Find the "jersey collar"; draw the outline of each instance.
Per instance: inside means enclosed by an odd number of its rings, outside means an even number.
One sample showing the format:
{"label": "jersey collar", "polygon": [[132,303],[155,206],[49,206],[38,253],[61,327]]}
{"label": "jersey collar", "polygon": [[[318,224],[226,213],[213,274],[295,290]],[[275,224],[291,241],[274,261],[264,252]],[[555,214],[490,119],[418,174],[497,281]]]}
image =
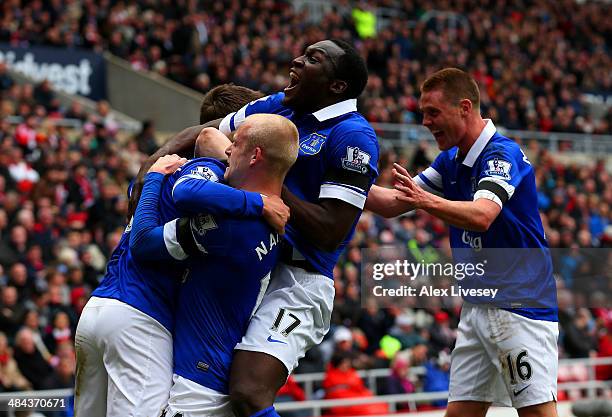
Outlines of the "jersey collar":
{"label": "jersey collar", "polygon": [[[491,119],[484,119],[487,123],[477,139],[472,146],[469,151],[462,163],[462,164],[467,166],[471,168],[474,164],[491,138],[496,132],[496,128],[493,123]],[[459,153],[457,151],[457,156]]]}
{"label": "jersey collar", "polygon": [[338,117],[351,112],[357,111],[357,99],[349,99],[331,105],[323,108],[311,114],[320,122],[322,122],[333,118]]}

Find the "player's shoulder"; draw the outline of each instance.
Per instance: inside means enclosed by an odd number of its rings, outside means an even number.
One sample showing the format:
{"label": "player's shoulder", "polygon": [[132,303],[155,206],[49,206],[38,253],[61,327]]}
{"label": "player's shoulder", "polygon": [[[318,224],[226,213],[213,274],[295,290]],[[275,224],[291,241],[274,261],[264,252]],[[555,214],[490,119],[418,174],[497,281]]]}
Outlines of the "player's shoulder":
{"label": "player's shoulder", "polygon": [[522,152],[519,145],[513,140],[496,132],[491,138],[488,143],[484,150],[483,154],[488,155],[495,155],[495,154],[511,156],[522,156]]}
{"label": "player's shoulder", "polygon": [[344,144],[349,145],[365,146],[372,150],[379,147],[378,139],[376,133],[370,124],[362,115],[357,112],[350,112],[338,118],[337,122],[331,127],[329,134],[330,138],[333,138],[335,144],[340,145]]}
{"label": "player's shoulder", "polygon": [[253,101],[248,104],[249,107],[260,107],[268,109],[272,112],[272,110],[278,110],[286,108],[283,104],[284,96],[285,98],[284,92],[279,92],[277,93],[271,94],[260,98]]}
{"label": "player's shoulder", "polygon": [[369,122],[365,118],[363,115],[356,111],[352,111],[336,118],[334,124],[331,129],[332,132],[338,134],[357,131],[370,136],[376,137],[375,131]]}
{"label": "player's shoulder", "polygon": [[217,182],[221,180],[225,171],[225,165],[220,161],[213,158],[203,157],[195,158],[189,161],[178,170],[175,174],[178,177],[189,175],[193,175]]}

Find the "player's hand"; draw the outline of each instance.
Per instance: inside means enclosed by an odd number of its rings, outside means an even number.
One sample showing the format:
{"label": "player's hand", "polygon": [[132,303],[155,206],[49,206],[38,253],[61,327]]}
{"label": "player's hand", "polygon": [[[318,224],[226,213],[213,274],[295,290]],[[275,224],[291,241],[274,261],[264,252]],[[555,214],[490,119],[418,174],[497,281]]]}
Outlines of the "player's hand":
{"label": "player's hand", "polygon": [[415,208],[420,208],[430,199],[431,195],[421,188],[412,178],[405,168],[398,164],[394,163],[393,174],[395,179],[394,188],[402,193],[396,197],[397,200],[405,202]]}
{"label": "player's hand", "polygon": [[263,204],[263,216],[267,223],[280,233],[283,236],[285,232],[285,226],[289,219],[290,215],[290,210],[288,206],[284,204],[281,198],[277,196],[267,196],[262,194]]}
{"label": "player's hand", "polygon": [[187,159],[181,157],[176,154],[161,156],[149,169],[148,172],[155,172],[160,173],[165,175],[174,173],[175,171],[187,162]]}
{"label": "player's hand", "polygon": [[222,161],[228,160],[225,151],[231,144],[230,139],[217,129],[210,127],[202,129],[196,140],[195,151],[195,157],[210,157]]}

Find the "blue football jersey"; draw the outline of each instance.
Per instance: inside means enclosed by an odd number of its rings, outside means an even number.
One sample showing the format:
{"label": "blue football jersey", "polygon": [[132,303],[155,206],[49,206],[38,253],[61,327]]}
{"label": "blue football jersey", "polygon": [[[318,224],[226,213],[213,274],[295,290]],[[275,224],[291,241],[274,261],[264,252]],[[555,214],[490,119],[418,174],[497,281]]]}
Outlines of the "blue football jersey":
{"label": "blue football jersey", "polygon": [[270,274],[278,259],[279,235],[267,225],[263,219],[234,219],[202,214],[191,219],[191,232],[195,239],[197,250],[204,256],[190,257],[189,274],[180,291],[176,311],[176,322],[174,336],[174,372],[201,385],[226,394],[228,390],[229,374],[234,348],[246,332],[252,314],[263,297],[270,278]]}
{"label": "blue football jersey", "polygon": [[[107,265],[107,272],[101,284],[93,291],[92,296],[117,299],[137,309],[155,319],[171,332],[174,324],[174,310],[180,278],[184,273],[184,268],[178,267],[176,263],[164,261],[139,262],[133,257],[129,247],[130,234],[132,227],[131,220],[123,234]],[[164,183],[161,192],[158,210],[161,221],[166,222],[181,216],[182,213],[173,202],[172,189],[179,178],[198,178],[206,181],[210,180],[215,181],[223,177],[225,166],[219,162],[208,158],[198,158],[187,163],[180,170],[164,179]],[[202,167],[202,161],[207,161],[207,165]]]}
{"label": "blue football jersey", "polygon": [[[523,305],[527,308],[506,308],[529,318],[553,321],[557,320],[556,288],[552,272],[552,265],[542,223],[538,211],[534,170],[526,156],[515,142],[499,134],[492,122],[488,120],[484,130],[464,158],[460,159],[457,147],[441,152],[431,165],[416,177],[416,182],[426,190],[453,201],[470,201],[485,197],[495,202],[503,209],[486,232],[474,232],[450,226],[450,243],[456,260],[466,261],[469,253],[473,254],[472,260],[479,262],[478,252],[483,251],[496,261],[488,263],[484,277],[466,279],[460,284],[464,288],[500,288],[499,296],[496,302],[510,307]],[[529,256],[530,251],[506,252],[506,256],[497,248],[531,248],[540,250],[531,252],[542,256]],[[490,298],[465,296],[465,300],[472,303],[490,303]],[[529,308],[537,305],[543,308]]]}
{"label": "blue football jersey", "polygon": [[[258,113],[269,113],[281,115],[291,120],[299,130],[299,152],[297,161],[286,177],[285,184],[291,192],[303,200],[314,203],[326,198],[339,199],[359,208],[363,209],[370,188],[378,174],[377,166],[379,154],[379,146],[375,132],[362,115],[357,112],[355,99],[343,101],[317,111],[312,114],[296,115],[293,110],[283,104],[284,93],[280,92],[260,99],[250,103],[238,111],[225,117],[221,123],[220,130],[226,134],[238,128],[248,116]],[[355,223],[341,245],[333,252],[322,251],[310,243],[289,223],[286,228],[286,239],[321,273],[331,278],[333,269],[340,255],[354,233]]]}
{"label": "blue football jersey", "polygon": [[[234,348],[245,333],[251,316],[263,297],[269,281],[271,271],[277,262],[280,237],[259,215],[241,219],[232,217],[202,213],[173,220],[162,225],[161,218],[157,211],[162,188],[163,174],[148,173],[130,239],[130,248],[135,258],[142,260],[160,259],[187,268],[176,304],[174,333],[174,372],[199,384],[220,392],[227,393],[230,367]],[[175,204],[193,207],[199,205],[199,199],[216,200],[219,204],[218,210],[232,212],[233,197],[221,198],[220,187],[210,187],[217,174],[215,165],[210,161],[197,161],[184,166],[172,188]]]}

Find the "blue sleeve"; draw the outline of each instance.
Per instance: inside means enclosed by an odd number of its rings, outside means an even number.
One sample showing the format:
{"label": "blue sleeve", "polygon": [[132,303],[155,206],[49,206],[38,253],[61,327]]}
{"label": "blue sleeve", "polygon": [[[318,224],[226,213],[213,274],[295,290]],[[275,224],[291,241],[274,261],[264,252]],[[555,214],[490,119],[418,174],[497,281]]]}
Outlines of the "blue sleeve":
{"label": "blue sleeve", "polygon": [[231,217],[257,217],[261,215],[263,210],[263,201],[261,195],[258,193],[239,190],[203,177],[197,175],[187,174],[178,179],[175,184],[173,189],[172,196],[177,208],[186,215],[190,215],[200,213],[208,213],[214,215],[221,215]]}
{"label": "blue sleeve", "polygon": [[129,245],[132,256],[138,261],[167,260],[173,260],[166,247],[164,241],[164,228],[161,224],[158,207],[164,175],[159,173],[148,173],[145,178],[145,182],[139,203],[132,221],[132,229],[130,235]]}
{"label": "blue sleeve", "polygon": [[359,208],[363,209],[370,188],[378,175],[379,146],[374,130],[368,125],[354,125],[347,129],[331,132],[334,136],[326,149],[326,169],[323,182],[321,186],[319,198],[328,198],[339,199]]}
{"label": "blue sleeve", "polygon": [[282,101],[284,97],[284,93],[281,92],[276,94],[267,96],[251,102],[246,105],[236,112],[228,115],[221,121],[219,128],[220,131],[227,135],[237,129],[244,121],[247,117],[253,114],[267,113],[276,114],[283,108]]}
{"label": "blue sleeve", "polygon": [[479,163],[478,171],[476,172],[477,190],[473,200],[480,198],[487,198],[496,202],[502,207],[513,195],[515,190],[520,184],[524,177],[533,169],[527,158],[516,143],[509,140],[488,147],[484,151]]}
{"label": "blue sleeve", "polygon": [[415,179],[418,185],[429,192],[440,196],[444,196],[443,181],[444,173],[445,169],[444,158],[448,157],[447,152],[441,152],[436,158],[429,167],[419,174]]}

